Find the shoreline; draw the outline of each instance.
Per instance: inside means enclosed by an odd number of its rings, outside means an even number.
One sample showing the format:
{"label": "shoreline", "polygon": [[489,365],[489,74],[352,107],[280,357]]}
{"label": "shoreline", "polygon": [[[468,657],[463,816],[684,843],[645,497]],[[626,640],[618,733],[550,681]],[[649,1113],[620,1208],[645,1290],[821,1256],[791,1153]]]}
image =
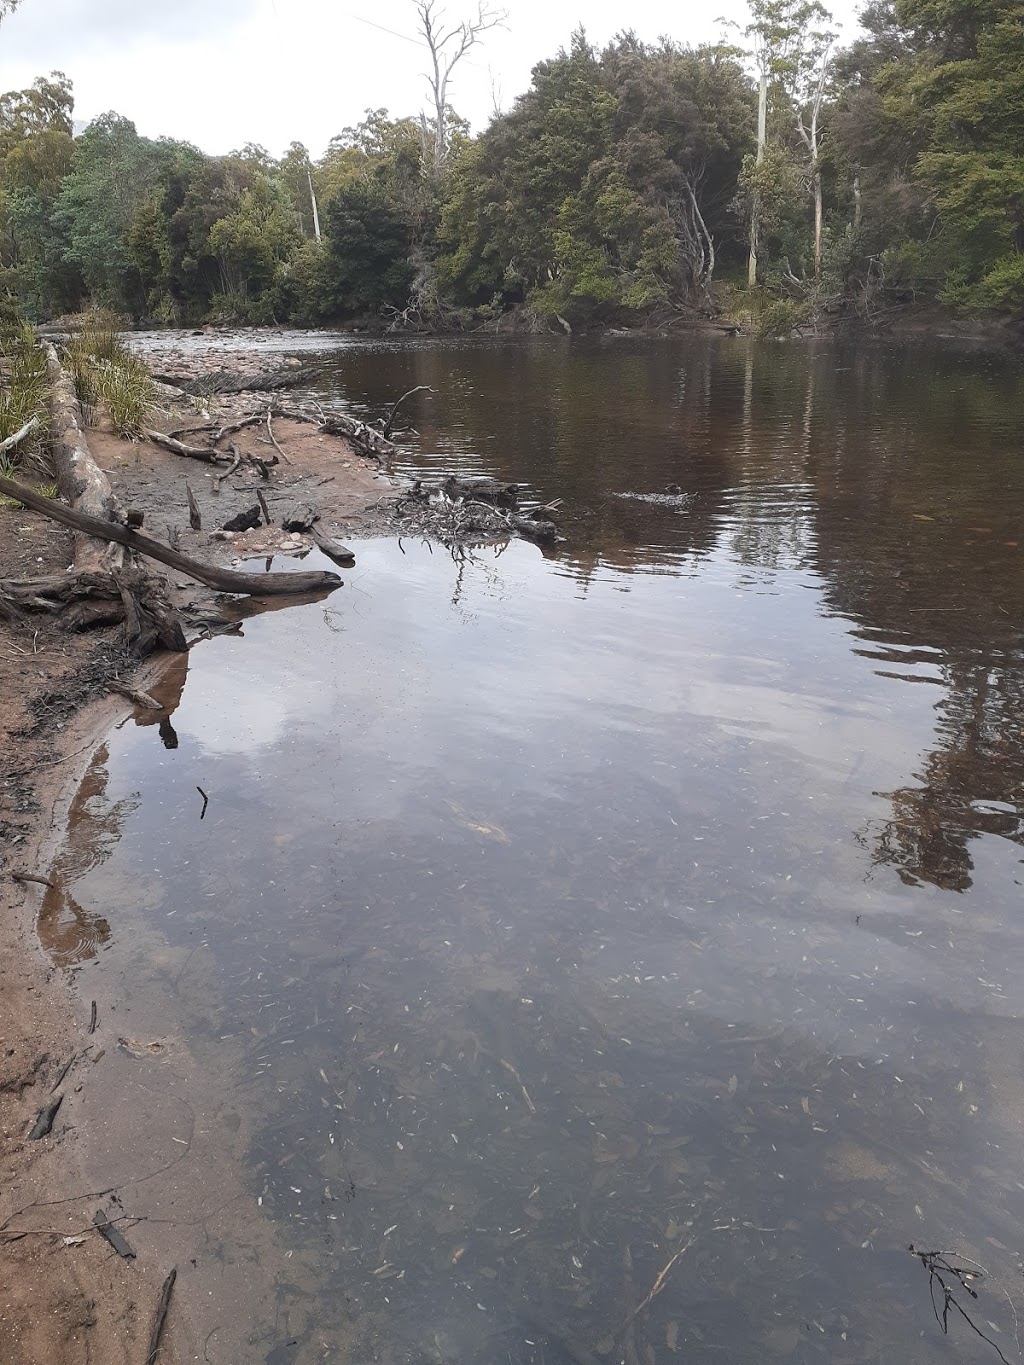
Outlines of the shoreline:
{"label": "shoreline", "polygon": [[[246,1360],[250,1333],[271,1304],[276,1252],[274,1230],[254,1205],[242,1220],[253,1258],[237,1257],[225,1241],[218,1265],[216,1320],[210,1320],[208,1258],[218,1204],[233,1207],[231,1233],[238,1234],[245,1130],[224,1123],[224,1096],[179,1040],[139,1048],[119,1032],[118,1001],[90,983],[89,969],[101,950],[74,920],[79,909],[63,888],[63,864],[74,881],[74,828],[105,788],[104,737],[120,719],[152,724],[157,714],[115,690],[124,687],[177,703],[189,655],[158,653],[137,664],[121,643],[121,626],[70,634],[52,614],[0,622],[0,920],[6,950],[0,958],[0,1237],[6,1269],[0,1289],[0,1358],[14,1365],[133,1365],[144,1356],[162,1283],[173,1263],[179,1275],[161,1344],[161,1361],[202,1359],[206,1332],[218,1333],[213,1360]],[[90,428],[89,447],[123,507],[139,511],[161,539],[167,522],[178,522],[183,551],[199,562],[221,567],[256,556],[294,562],[313,550],[312,536],[280,530],[283,508],[312,502],[328,536],[389,533],[375,507],[395,494],[395,480],[341,437],[281,419],[272,432],[284,453],[265,494],[277,524],[237,533],[189,529],[186,480],[210,529],[253,500],[251,465],[224,481],[220,469]],[[0,576],[14,579],[63,574],[72,560],[70,532],[21,506],[0,506]],[[227,630],[248,615],[306,599],[225,599],[168,570],[167,593],[188,623],[222,609]],[[146,993],[147,1021],[133,1017],[130,1030],[149,1040],[173,1036],[174,1003],[154,987]],[[123,1228],[135,1256],[128,1261],[113,1253],[93,1224],[98,1210]],[[162,393],[167,426],[199,426],[203,418],[191,401]],[[61,1095],[51,1132],[34,1142],[27,1137],[37,1115]],[[256,458],[269,459],[255,434],[244,432],[238,442]],[[219,421],[251,401],[244,395],[220,409]],[[96,1028],[90,1032],[93,996],[97,1001]]]}

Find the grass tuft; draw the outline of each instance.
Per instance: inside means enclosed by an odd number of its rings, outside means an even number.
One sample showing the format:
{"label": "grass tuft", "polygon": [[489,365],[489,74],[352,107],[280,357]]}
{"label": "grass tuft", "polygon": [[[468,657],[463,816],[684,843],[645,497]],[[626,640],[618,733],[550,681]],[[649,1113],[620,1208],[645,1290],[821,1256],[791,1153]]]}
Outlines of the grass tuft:
{"label": "grass tuft", "polygon": [[77,394],[88,421],[93,422],[100,404],[105,405],[116,429],[124,437],[130,438],[139,434],[154,400],[153,388],[145,365],[126,345],[116,327],[109,319],[99,315],[82,332],[70,340],[65,349],[66,364],[73,378]]}
{"label": "grass tuft", "polygon": [[35,416],[39,419],[40,427],[3,458],[10,478],[29,469],[36,473],[49,473],[46,439],[49,417],[49,386],[46,363],[33,328],[5,315],[0,328],[0,441],[14,434]]}

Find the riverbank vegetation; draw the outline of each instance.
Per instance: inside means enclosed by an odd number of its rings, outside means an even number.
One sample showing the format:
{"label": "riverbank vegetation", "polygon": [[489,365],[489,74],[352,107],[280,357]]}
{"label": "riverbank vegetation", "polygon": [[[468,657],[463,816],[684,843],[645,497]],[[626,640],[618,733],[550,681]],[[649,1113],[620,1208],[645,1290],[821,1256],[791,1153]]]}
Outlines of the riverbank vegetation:
{"label": "riverbank vegetation", "polygon": [[810,320],[868,318],[922,300],[955,314],[1020,314],[1024,301],[1024,31],[1017,0],[876,0],[863,11],[861,35],[837,49],[828,12],[814,0],[752,0],[750,24],[716,45],[693,48],[665,39],[651,46],[626,33],[598,52],[580,30],[567,50],[536,65],[530,88],[476,138],[443,101],[430,117],[393,117],[378,109],[338,135],[317,162],[297,143],[278,161],[253,144],[227,156],[210,156],[185,143],[141,137],[128,119],[109,112],[73,137],[73,91],[59,72],[0,98],[0,283],[36,320],[99,305],[147,324],[371,322],[392,328],[632,325],[731,311],[773,335]]}

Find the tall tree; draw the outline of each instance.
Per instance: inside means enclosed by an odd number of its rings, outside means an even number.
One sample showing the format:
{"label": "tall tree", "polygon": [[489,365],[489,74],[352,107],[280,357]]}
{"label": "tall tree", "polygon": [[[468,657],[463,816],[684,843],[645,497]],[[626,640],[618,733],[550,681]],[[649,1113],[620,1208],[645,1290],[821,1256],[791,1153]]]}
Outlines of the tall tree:
{"label": "tall tree", "polygon": [[[821,192],[819,126],[830,49],[835,36],[828,26],[832,16],[819,0],[749,0],[751,20],[744,29],[759,81],[759,120],[757,157],[747,176],[750,187],[748,285],[756,284],[759,251],[766,212],[766,201],[777,188],[767,181],[778,180],[778,168],[790,146],[794,125],[809,154],[809,179],[816,208],[815,260],[820,270],[820,244]],[[774,143],[777,155],[772,159],[768,154]]]}

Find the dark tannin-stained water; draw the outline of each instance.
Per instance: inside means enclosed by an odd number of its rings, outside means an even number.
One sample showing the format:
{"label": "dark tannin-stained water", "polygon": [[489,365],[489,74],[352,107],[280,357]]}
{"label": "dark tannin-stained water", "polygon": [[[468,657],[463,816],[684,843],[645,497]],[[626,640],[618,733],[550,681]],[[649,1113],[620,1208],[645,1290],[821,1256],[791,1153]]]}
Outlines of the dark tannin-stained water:
{"label": "dark tannin-stained water", "polygon": [[[90,979],[115,973],[126,1010],[156,981],[175,991],[189,1044],[252,1128],[247,1184],[291,1257],[252,1359],[463,1365],[1017,1361],[1024,1220],[1024,380],[1016,363],[967,352],[719,340],[358,343],[326,352],[318,394],[370,416],[418,383],[402,469],[493,473],[564,504],[564,541],[547,552],[519,542],[456,559],[414,540],[361,542],[344,588],[322,603],[273,612],[195,650],[169,688],[170,720],[120,728],[96,756],[65,857],[74,901],[44,909],[42,934],[63,964],[108,942]],[[909,1244],[988,1276],[941,1274],[953,1297],[943,1335],[944,1292]]]}

